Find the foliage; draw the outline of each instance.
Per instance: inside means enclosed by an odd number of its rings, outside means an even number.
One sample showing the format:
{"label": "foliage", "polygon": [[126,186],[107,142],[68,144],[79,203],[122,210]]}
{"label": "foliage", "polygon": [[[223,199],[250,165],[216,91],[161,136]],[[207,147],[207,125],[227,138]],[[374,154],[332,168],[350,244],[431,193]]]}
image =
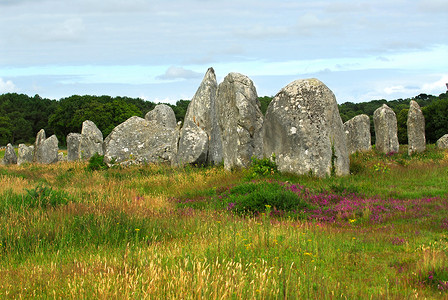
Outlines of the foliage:
{"label": "foliage", "polygon": [[267,158],[259,159],[253,155],[252,159],[251,157],[252,163],[249,170],[250,178],[254,178],[258,176],[262,176],[273,175],[278,173],[278,169],[276,164],[275,161],[276,157],[275,154],[272,154],[271,158]]}
{"label": "foliage", "polygon": [[86,170],[90,171],[103,170],[108,168],[108,166],[104,161],[104,155],[100,155],[97,153],[95,153],[89,160],[89,162],[86,168]]}

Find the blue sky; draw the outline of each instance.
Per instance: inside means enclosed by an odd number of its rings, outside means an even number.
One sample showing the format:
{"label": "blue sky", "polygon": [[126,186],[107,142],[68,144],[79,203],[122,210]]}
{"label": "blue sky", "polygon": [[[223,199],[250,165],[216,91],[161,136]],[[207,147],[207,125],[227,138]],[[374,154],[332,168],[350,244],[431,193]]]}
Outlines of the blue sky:
{"label": "blue sky", "polygon": [[421,93],[438,94],[445,92],[448,81],[448,6],[445,0],[378,0],[374,1],[262,0],[36,0],[0,0],[0,93],[15,92],[57,99],[75,94],[81,94],[138,97],[156,102],[174,102],[180,99],[191,99],[208,67],[214,67],[219,82],[230,72],[238,72],[248,76],[253,80],[260,96],[272,96],[293,80],[314,77],[320,79],[334,92],[339,103],[412,97]]}

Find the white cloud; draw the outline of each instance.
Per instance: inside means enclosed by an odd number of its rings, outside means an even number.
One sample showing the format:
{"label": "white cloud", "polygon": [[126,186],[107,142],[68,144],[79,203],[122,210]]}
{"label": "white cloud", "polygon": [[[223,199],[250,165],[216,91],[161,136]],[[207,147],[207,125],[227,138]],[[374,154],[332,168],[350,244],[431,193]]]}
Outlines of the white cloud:
{"label": "white cloud", "polygon": [[1,77],[0,79],[0,93],[8,93],[17,92],[17,88],[14,83],[10,80],[8,80],[4,81]]}
{"label": "white cloud", "polygon": [[198,78],[204,75],[201,73],[186,69],[182,67],[178,67],[172,66],[166,70],[165,74],[158,76],[157,79],[168,80],[185,79],[189,79]]}
{"label": "white cloud", "polygon": [[445,74],[440,77],[440,79],[434,82],[431,82],[423,84],[422,88],[422,92],[430,94],[438,94],[443,92],[447,90],[448,88],[446,84],[448,84],[448,74]]}

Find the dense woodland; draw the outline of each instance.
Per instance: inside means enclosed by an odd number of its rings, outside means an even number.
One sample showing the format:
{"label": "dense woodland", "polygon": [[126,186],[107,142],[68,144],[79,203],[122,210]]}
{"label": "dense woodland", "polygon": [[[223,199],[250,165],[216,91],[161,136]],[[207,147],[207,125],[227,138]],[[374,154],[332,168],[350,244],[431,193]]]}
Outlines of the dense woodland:
{"label": "dense woodland", "polygon": [[[45,129],[47,136],[56,134],[61,146],[65,145],[67,134],[74,132],[80,132],[83,120],[90,120],[94,122],[106,137],[112,130],[116,126],[132,116],[143,116],[155,107],[155,103],[136,98],[102,96],[76,95],[58,100],[53,100],[42,98],[38,95],[31,97],[23,94],[9,93],[0,95],[0,145],[26,143],[30,144],[34,142],[37,132],[41,129]],[[397,116],[398,128],[398,135],[400,144],[407,144],[407,138],[406,123],[410,100],[416,100],[422,108],[426,122],[426,137],[428,143],[435,143],[440,137],[448,132],[448,92],[436,96],[421,94],[413,98],[388,101],[383,99],[360,103],[347,102],[339,105],[339,109],[343,123],[358,114],[366,114],[370,116],[371,120],[372,144],[374,141],[373,112],[384,103],[394,110]],[[175,105],[168,104],[173,108],[178,121],[183,121],[190,100],[178,100]],[[259,97],[262,112],[265,113],[272,97]]]}

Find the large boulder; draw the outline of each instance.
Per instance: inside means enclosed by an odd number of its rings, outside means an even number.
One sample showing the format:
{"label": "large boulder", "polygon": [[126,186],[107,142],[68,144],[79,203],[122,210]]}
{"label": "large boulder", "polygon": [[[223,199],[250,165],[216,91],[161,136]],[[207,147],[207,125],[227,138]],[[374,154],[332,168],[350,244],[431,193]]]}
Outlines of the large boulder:
{"label": "large boulder", "polygon": [[145,115],[145,119],[148,121],[154,121],[161,126],[169,128],[176,128],[177,122],[176,124],[176,119],[175,114],[172,108],[169,106],[165,104],[157,104],[154,109],[150,111]]}
{"label": "large boulder", "polygon": [[418,153],[426,150],[425,125],[425,119],[421,109],[417,102],[412,99],[410,103],[410,108],[408,112],[407,124],[408,144],[408,154],[411,155],[414,153]]}
{"label": "large boulder", "polygon": [[6,165],[17,164],[17,156],[15,152],[14,148],[9,142],[6,147],[4,156],[2,160],[2,164]]}
{"label": "large boulder", "polygon": [[254,84],[248,77],[238,73],[230,73],[225,77],[223,82],[218,86],[216,102],[217,116],[222,142],[222,151],[225,169],[229,170],[235,167],[248,167],[251,163],[251,156],[262,157],[263,138],[262,133],[263,115],[260,109],[260,104]]}
{"label": "large boulder", "polygon": [[443,135],[441,138],[439,138],[436,143],[437,148],[442,149],[448,149],[448,134]]}
{"label": "large boulder", "polygon": [[134,116],[130,118],[113,129],[109,135],[104,141],[104,160],[108,165],[114,162],[130,164],[153,163],[164,162],[171,163],[176,155],[178,132],[175,128],[170,128],[160,124],[155,121],[148,121],[142,118]]}
{"label": "large boulder", "polygon": [[67,144],[67,160],[70,161],[76,161],[80,160],[81,157],[80,148],[81,143],[82,135],[78,133],[69,133],[66,140]]}
{"label": "large boulder", "polygon": [[344,123],[344,130],[346,134],[347,142],[347,148],[349,155],[358,151],[367,151],[371,149],[370,119],[367,115],[361,114],[351,119]]}
{"label": "large boulder", "polygon": [[34,147],[34,162],[45,164],[58,163],[58,138],[54,135],[47,139],[45,137],[45,131],[42,129],[37,135]]}
{"label": "large boulder", "polygon": [[184,125],[181,130],[178,151],[178,163],[181,164],[192,163],[190,164],[219,163],[222,161],[222,149],[220,132],[217,124],[215,104],[217,87],[217,83],[215,74],[213,68],[209,68],[206,73],[199,87],[189,105],[184,120]]}
{"label": "large boulder", "polygon": [[375,130],[375,140],[376,138],[375,146],[377,150],[381,152],[386,154],[391,153],[395,153],[399,151],[399,144],[397,134],[397,120],[394,111],[385,104],[384,103],[381,107],[374,111],[373,117]]}
{"label": "large boulder", "polygon": [[289,84],[277,93],[268,107],[263,128],[263,139],[264,145],[263,152],[265,157],[270,157],[275,154],[278,167],[280,171],[297,174],[312,174],[319,177],[330,176],[333,172],[337,175],[349,175],[349,160],[343,124],[339,112],[335,96],[329,88],[317,79],[306,79],[304,80],[297,80]]}
{"label": "large boulder", "polygon": [[93,122],[89,120],[83,122],[81,134],[80,149],[80,159],[85,160],[90,158],[96,153],[103,156],[103,134]]}
{"label": "large boulder", "polygon": [[34,147],[33,145],[29,146],[27,146],[24,144],[19,144],[18,151],[18,162],[17,160],[18,165],[20,165],[24,163],[29,163],[33,162],[34,156]]}

